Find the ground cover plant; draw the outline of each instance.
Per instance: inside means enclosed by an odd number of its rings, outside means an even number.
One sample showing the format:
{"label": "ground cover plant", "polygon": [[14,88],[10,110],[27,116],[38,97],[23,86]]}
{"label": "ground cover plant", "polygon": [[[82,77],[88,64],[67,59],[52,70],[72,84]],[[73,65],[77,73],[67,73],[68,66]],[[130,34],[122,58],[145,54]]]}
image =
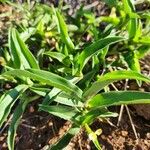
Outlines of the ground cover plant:
{"label": "ground cover plant", "polygon": [[[115,0],[113,1],[105,1],[111,11],[108,16],[97,16],[85,9],[82,5],[73,16],[67,16],[66,9],[61,3],[57,8],[38,3],[29,3],[18,4],[7,1],[7,3],[13,7],[17,8],[20,19],[19,23],[13,22],[8,31],[8,42],[1,46],[0,56],[1,69],[0,82],[1,86],[0,101],[0,126],[2,129],[11,113],[12,120],[9,126],[7,142],[9,150],[14,150],[15,136],[19,122],[28,104],[39,99],[44,100],[39,105],[39,111],[45,111],[55,116],[71,121],[71,126],[63,137],[53,145],[49,145],[49,149],[61,149],[65,148],[73,136],[79,132],[81,128],[84,128],[97,149],[101,149],[101,145],[98,140],[97,135],[101,134],[101,129],[94,131],[89,126],[98,118],[104,119],[118,116],[116,112],[111,112],[108,107],[125,104],[146,104],[150,103],[150,93],[138,91],[111,91],[109,84],[114,86],[114,82],[121,80],[130,79],[135,79],[137,83],[140,87],[142,82],[150,82],[150,77],[141,74],[139,59],[146,55],[150,48],[149,28],[150,22],[150,14],[147,12],[136,12],[134,1],[126,0],[119,1]],[[11,86],[9,90],[4,88],[7,83]],[[116,58],[109,61],[110,56]]]}

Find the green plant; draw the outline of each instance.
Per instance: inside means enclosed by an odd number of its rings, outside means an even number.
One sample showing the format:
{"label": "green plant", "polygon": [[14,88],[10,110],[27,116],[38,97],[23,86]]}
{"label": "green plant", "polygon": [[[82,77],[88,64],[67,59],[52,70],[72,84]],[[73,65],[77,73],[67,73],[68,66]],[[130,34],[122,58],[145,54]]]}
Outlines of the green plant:
{"label": "green plant", "polygon": [[[121,91],[117,92],[106,90],[109,85],[117,81],[127,79],[134,79],[139,81],[150,82],[150,78],[140,74],[139,64],[138,59],[144,56],[149,48],[149,43],[145,41],[149,34],[148,29],[141,26],[142,22],[138,16],[146,18],[146,22],[148,22],[149,18],[135,12],[134,6],[129,0],[120,2],[116,1],[113,2],[107,1],[110,6],[113,7],[110,16],[96,17],[92,14],[82,9],[79,9],[74,19],[69,17],[70,21],[73,25],[68,26],[65,22],[66,18],[62,16],[59,9],[51,8],[44,5],[36,5],[32,14],[26,7],[21,6],[21,11],[27,11],[28,13],[26,20],[27,24],[14,25],[21,27],[17,31],[13,26],[9,31],[8,46],[2,47],[2,63],[3,67],[1,71],[0,79],[1,87],[7,82],[14,84],[10,90],[2,89],[2,93],[0,99],[0,128],[7,119],[12,109],[13,111],[13,117],[9,128],[7,141],[9,150],[14,150],[14,140],[17,128],[22,115],[27,105],[34,100],[43,99],[42,104],[39,104],[39,111],[45,111],[51,114],[72,122],[72,126],[68,131],[56,144],[51,146],[50,149],[62,149],[68,144],[70,140],[81,128],[85,128],[89,137],[98,149],[102,149],[96,136],[101,133],[90,130],[90,126],[96,118],[116,117],[117,113],[111,112],[107,109],[110,106],[125,104],[131,104],[150,103],[150,93],[134,91]],[[92,41],[87,44],[86,45],[84,40],[80,40],[84,32],[91,36]],[[112,63],[106,62],[106,58],[113,54],[118,55],[120,59],[116,60]],[[98,30],[98,25],[104,21],[108,24],[103,32]],[[112,66],[116,68],[121,66],[122,70],[109,72],[109,70]],[[31,44],[41,43],[37,49],[30,48]],[[100,70],[106,69],[105,75],[100,75]],[[127,63],[126,66],[126,71],[124,68],[123,62]],[[114,7],[115,7],[119,14],[117,17]],[[37,11],[40,19],[36,19]],[[49,39],[55,42],[49,44]],[[72,23],[77,20],[76,24]],[[78,32],[79,36],[75,36]],[[140,37],[144,34],[144,38]],[[13,105],[16,108],[13,110]]]}

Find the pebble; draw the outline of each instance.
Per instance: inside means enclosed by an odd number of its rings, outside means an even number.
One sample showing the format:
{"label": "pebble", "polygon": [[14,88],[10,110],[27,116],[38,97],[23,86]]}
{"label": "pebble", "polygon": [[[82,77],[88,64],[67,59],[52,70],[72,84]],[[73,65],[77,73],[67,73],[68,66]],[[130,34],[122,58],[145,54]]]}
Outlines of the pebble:
{"label": "pebble", "polygon": [[126,137],[128,134],[128,132],[126,131],[121,131],[121,135],[124,137]]}
{"label": "pebble", "polygon": [[149,140],[150,138],[150,133],[147,133],[146,136]]}

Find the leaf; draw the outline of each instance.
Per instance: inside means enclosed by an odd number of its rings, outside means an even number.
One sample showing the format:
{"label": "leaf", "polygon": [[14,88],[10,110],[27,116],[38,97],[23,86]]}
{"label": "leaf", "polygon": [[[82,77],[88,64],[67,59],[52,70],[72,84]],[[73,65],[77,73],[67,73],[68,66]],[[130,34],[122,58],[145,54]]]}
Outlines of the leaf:
{"label": "leaf", "polygon": [[33,35],[36,33],[36,29],[32,27],[28,27],[30,28],[25,29],[25,31],[21,33],[20,32],[20,37],[24,42],[28,39]]}
{"label": "leaf", "polygon": [[129,52],[124,56],[126,57],[124,57],[128,65],[131,70],[136,71],[140,73],[141,69],[140,68],[139,60],[137,54],[133,51]]}
{"label": "leaf", "polygon": [[33,86],[29,88],[30,90],[41,96],[45,97],[46,95],[50,90],[49,88],[35,87]]}
{"label": "leaf", "polygon": [[110,92],[99,94],[94,97],[87,102],[87,107],[105,107],[114,105],[117,106],[115,105],[130,104],[149,104],[150,102],[150,94],[149,92],[145,92],[129,91],[116,91],[114,92]]}
{"label": "leaf", "polygon": [[98,80],[99,81],[94,82],[90,88],[85,92],[83,96],[85,101],[94,96],[101,90],[106,86],[110,84],[119,80],[128,79],[132,79],[139,80],[147,82],[150,82],[150,78],[147,77],[141,74],[134,71],[129,71],[125,70],[123,71],[115,71],[108,73],[103,76],[100,76]]}
{"label": "leaf", "polygon": [[49,150],[55,150],[64,149],[65,150],[65,148],[69,143],[70,141],[74,136],[75,135],[79,132],[80,128],[75,126],[73,127],[71,127],[63,137],[55,144],[51,146],[50,146]]}
{"label": "leaf", "polygon": [[116,43],[120,41],[125,40],[124,38],[115,36],[113,37],[107,37],[103,39],[101,39],[95,42],[89,46],[85,48],[82,52],[78,57],[77,60],[77,64],[79,71],[80,72],[81,72],[83,68],[90,58],[95,54],[107,46],[111,45],[112,44]]}
{"label": "leaf", "polygon": [[150,50],[150,46],[148,45],[143,45],[139,47],[136,51],[138,59],[142,58],[147,54],[148,54]]}
{"label": "leaf", "polygon": [[16,69],[14,70],[5,72],[3,75],[8,75],[15,76],[21,78],[19,77],[24,77],[28,78],[44,83],[48,85],[53,86],[62,90],[70,93],[71,95],[72,96],[76,98],[78,97],[78,100],[80,100],[82,94],[82,90],[79,88],[74,84],[70,82],[66,79],[60,76],[50,72],[42,70],[37,69],[33,69],[23,70]]}
{"label": "leaf", "polygon": [[8,145],[8,149],[10,150],[14,150],[14,144],[16,132],[18,126],[22,115],[25,110],[26,107],[28,103],[27,101],[22,101],[17,107],[14,112],[13,115],[13,117],[11,123],[9,127],[7,141]]}
{"label": "leaf", "polygon": [[102,150],[102,149],[99,143],[96,133],[92,131],[88,124],[85,124],[85,128],[87,133],[88,133],[89,139],[92,140],[95,146],[98,150]]}
{"label": "leaf", "polygon": [[12,28],[9,33],[9,47],[12,57],[13,63],[14,61],[15,68],[25,69],[28,68],[40,69],[39,68],[38,64],[35,58],[29,50],[23,41],[20,37],[20,36],[16,29]]}
{"label": "leaf", "polygon": [[47,51],[49,52],[45,52],[44,54],[49,56],[53,58],[58,60],[59,62],[63,62],[63,60],[67,57],[63,54],[58,52],[53,52]]}
{"label": "leaf", "polygon": [[58,10],[54,10],[56,15],[57,19],[58,26],[62,41],[66,44],[69,49],[72,50],[74,49],[74,45],[69,36],[67,26],[63,18],[59,12]]}
{"label": "leaf", "polygon": [[135,10],[135,8],[131,0],[123,0],[124,11],[131,16],[132,16],[132,14]]}
{"label": "leaf", "polygon": [[56,97],[61,91],[60,89],[54,88],[46,95],[46,96],[43,101],[42,104],[44,105],[48,105],[52,102],[53,102]]}
{"label": "leaf", "polygon": [[109,111],[105,108],[94,108],[90,110],[89,109],[87,113],[83,115],[80,119],[82,123],[82,125],[85,125],[86,123],[89,124],[93,123],[93,122],[96,118],[100,118],[113,117],[117,117],[118,115],[119,114],[115,113]]}
{"label": "leaf", "polygon": [[104,2],[108,5],[112,7],[114,6],[115,8],[118,4],[118,0],[104,0]]}
{"label": "leaf", "polygon": [[132,0],[123,0],[124,10],[126,13],[127,14],[129,15],[128,29],[129,37],[130,39],[135,37],[137,34],[139,27],[138,29],[139,25],[138,16],[135,12],[135,6],[133,4]]}
{"label": "leaf", "polygon": [[40,110],[46,111],[47,112],[53,115],[61,118],[66,120],[75,121],[73,122],[78,121],[78,117],[77,119],[79,113],[78,111],[71,107],[66,106],[62,105],[56,106],[52,106],[40,105]]}
{"label": "leaf", "polygon": [[57,103],[69,106],[76,107],[84,107],[84,104],[80,101],[78,101],[74,99],[69,98],[65,96],[65,93],[60,93],[60,94],[54,97],[53,96],[53,101],[57,102]]}
{"label": "leaf", "polygon": [[[71,103],[69,102],[68,101],[70,97],[68,98],[67,96],[67,100],[65,99],[61,100],[61,98],[58,98],[58,95],[61,96],[58,94],[62,93],[63,95],[63,93],[60,89],[54,88],[46,95],[46,96],[43,101],[42,104],[44,105],[48,105],[52,102],[54,101],[65,104],[66,102],[69,106],[69,103],[71,107],[72,103],[71,101]],[[70,81],[70,82],[75,84],[79,82],[81,78],[77,77],[75,77],[68,80]],[[82,102],[78,101],[75,102],[79,104],[78,105],[84,104]],[[72,97],[71,97],[72,99],[74,98]]]}
{"label": "leaf", "polygon": [[150,45],[150,37],[148,36],[144,36],[140,38],[139,39],[137,42],[142,44],[145,45]]}
{"label": "leaf", "polygon": [[9,114],[12,107],[16,101],[20,96],[28,87],[27,85],[18,85],[18,86],[8,92],[1,97],[0,102],[0,109],[1,107],[0,112],[0,128],[4,122],[7,118]]}
{"label": "leaf", "polygon": [[135,18],[131,18],[128,23],[128,29],[129,37],[130,39],[135,37],[138,30],[138,20]]}
{"label": "leaf", "polygon": [[14,67],[17,68],[21,68],[21,62],[18,50],[16,47],[15,43],[16,39],[15,34],[13,34],[13,30],[11,30],[13,29],[9,30],[9,34],[8,39],[9,48],[12,60],[14,64]]}

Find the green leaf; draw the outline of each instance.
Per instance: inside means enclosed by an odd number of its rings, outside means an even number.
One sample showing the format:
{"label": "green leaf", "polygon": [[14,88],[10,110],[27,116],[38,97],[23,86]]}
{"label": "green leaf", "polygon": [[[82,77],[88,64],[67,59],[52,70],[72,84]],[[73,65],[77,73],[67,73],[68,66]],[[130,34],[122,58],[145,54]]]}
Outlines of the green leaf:
{"label": "green leaf", "polygon": [[20,37],[20,36],[16,29],[12,28],[9,33],[9,47],[12,57],[13,63],[14,61],[15,68],[20,68],[24,69],[25,67],[25,69],[30,68],[39,69],[38,63],[37,62],[35,58],[29,50],[26,45]]}
{"label": "green leaf", "polygon": [[108,73],[103,76],[100,76],[98,80],[99,81],[94,82],[90,88],[85,92],[83,96],[85,101],[94,96],[101,90],[106,86],[110,84],[119,80],[128,79],[132,79],[139,80],[147,82],[150,82],[150,78],[147,77],[141,74],[134,71],[129,71],[125,70],[123,71],[115,71]]}
{"label": "green leaf", "polygon": [[90,141],[91,139],[97,149],[99,150],[103,150],[102,149],[99,143],[96,133],[92,131],[88,124],[85,124],[85,128],[88,134]]}
{"label": "green leaf", "polygon": [[129,16],[128,28],[129,38],[133,38],[137,35],[137,31],[140,31],[138,30],[139,28],[138,29],[139,25],[138,16],[135,12],[135,6],[133,4],[132,0],[123,0],[124,12],[125,10],[126,14],[130,15]]}
{"label": "green leaf", "polygon": [[[70,98],[69,96],[69,98],[67,96],[67,100],[66,99],[62,101],[61,98],[58,98],[58,95],[61,96],[58,94],[62,93],[63,94],[61,90],[57,88],[53,88],[46,96],[43,101],[42,104],[44,105],[48,105],[52,102],[55,101],[61,103],[65,104],[64,103],[66,102],[69,106],[69,103],[71,107],[72,103],[73,102],[68,102],[68,99],[71,99]],[[69,79],[69,83],[70,82],[75,84],[79,82],[81,78],[77,77],[73,77],[75,78]],[[75,102],[79,104],[78,105],[84,104],[82,102],[78,101]],[[71,97],[72,98],[73,100],[73,97]]]}
{"label": "green leaf", "polygon": [[8,41],[9,47],[9,48],[12,60],[14,64],[14,67],[17,68],[21,68],[21,59],[20,58],[18,49],[16,47],[15,40],[16,42],[16,37],[14,32],[11,28],[9,31]]}
{"label": "green leaf", "polygon": [[133,51],[129,52],[124,56],[126,57],[124,57],[128,65],[131,70],[136,71],[140,73],[141,69],[140,68],[139,60],[137,54]]}
{"label": "green leaf", "polygon": [[60,94],[54,97],[53,96],[53,101],[57,102],[57,103],[69,106],[76,107],[83,107],[84,106],[82,102],[80,101],[78,101],[74,99],[72,99],[66,96],[65,93],[60,93]]}
{"label": "green leaf", "polygon": [[150,52],[150,45],[143,45],[139,47],[136,51],[138,59],[142,58],[147,54]]}
{"label": "green leaf", "polygon": [[78,120],[77,116],[78,117],[79,112],[73,108],[72,107],[64,106],[65,105],[52,106],[40,105],[40,110],[46,111],[47,112],[53,115],[61,118],[67,120],[73,121],[77,121]]}
{"label": "green leaf", "polygon": [[0,112],[0,128],[4,122],[7,118],[9,114],[12,107],[16,101],[20,96],[28,87],[27,85],[18,85],[18,86],[8,92],[1,97],[0,102],[0,109],[1,107]]}
{"label": "green leaf", "polygon": [[58,52],[52,52],[48,51],[50,52],[45,52],[44,54],[49,56],[53,58],[58,60],[59,62],[63,62],[63,60],[67,57],[63,54]]}
{"label": "green leaf", "polygon": [[20,121],[22,115],[25,110],[26,107],[28,103],[27,101],[22,101],[17,107],[14,112],[13,115],[13,117],[8,131],[8,135],[7,139],[8,147],[9,150],[14,150],[14,144],[16,133],[16,131]]}
{"label": "green leaf", "polygon": [[72,50],[74,49],[74,45],[69,36],[67,26],[62,16],[59,12],[58,10],[54,10],[57,18],[58,27],[61,37],[62,41],[66,44],[69,49]]}
{"label": "green leaf", "polygon": [[112,117],[116,117],[119,115],[116,113],[111,112],[104,108],[95,108],[97,109],[93,108],[95,109],[87,110],[89,111],[80,118],[80,119],[82,123],[82,125],[87,124],[85,123],[89,124],[93,123],[93,121],[97,118],[101,118]]}
{"label": "green leaf", "polygon": [[60,76],[50,72],[42,70],[36,69],[32,69],[24,70],[14,69],[16,70],[9,71],[3,74],[4,75],[8,75],[15,76],[20,78],[21,77],[26,77],[43,83],[48,85],[53,86],[67,92],[71,94],[71,96],[72,96],[76,98],[77,98],[77,96],[79,101],[82,95],[82,90],[79,88],[74,84],[70,82],[66,79]]}
{"label": "green leaf", "polygon": [[54,150],[65,149],[65,148],[69,143],[70,141],[74,136],[76,134],[79,132],[80,128],[75,126],[76,127],[71,127],[61,139],[55,144],[51,146],[50,146],[49,150]]}
{"label": "green leaf", "polygon": [[118,3],[118,0],[104,0],[104,2],[108,5],[112,7],[115,6],[116,7]]}
{"label": "green leaf", "polygon": [[129,37],[130,39],[135,37],[138,30],[138,22],[137,18],[131,18],[128,23],[128,29]]}
{"label": "green leaf", "polygon": [[129,91],[117,91],[113,92],[110,92],[99,94],[94,97],[87,102],[87,107],[102,107],[115,105],[116,107],[116,105],[129,104],[149,104],[150,102],[150,93],[146,92]]}
{"label": "green leaf", "polygon": [[124,11],[129,15],[132,16],[132,14],[135,10],[135,6],[133,4],[131,0],[123,0]]}
{"label": "green leaf", "polygon": [[115,36],[116,37],[107,37],[103,39],[101,39],[95,42],[89,46],[85,48],[79,56],[78,55],[77,62],[77,66],[79,70],[79,72],[81,72],[83,68],[90,58],[95,54],[107,46],[111,45],[112,44],[116,43],[120,41],[125,40],[124,38]]}

